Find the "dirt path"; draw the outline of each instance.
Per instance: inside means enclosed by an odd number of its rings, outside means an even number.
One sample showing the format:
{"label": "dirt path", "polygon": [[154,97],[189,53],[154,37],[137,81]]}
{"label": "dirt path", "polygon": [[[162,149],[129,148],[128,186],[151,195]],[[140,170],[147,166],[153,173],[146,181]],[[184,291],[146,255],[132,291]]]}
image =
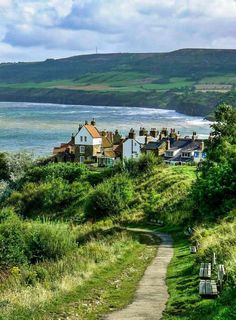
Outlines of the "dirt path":
{"label": "dirt path", "polygon": [[105,317],[104,319],[109,320],[157,320],[161,319],[168,297],[167,287],[165,281],[167,267],[173,255],[172,239],[170,235],[162,233],[155,233],[160,237],[161,241],[157,254],[150,266],[146,270],[143,277],[140,282],[134,298],[133,302],[124,309],[115,312]]}

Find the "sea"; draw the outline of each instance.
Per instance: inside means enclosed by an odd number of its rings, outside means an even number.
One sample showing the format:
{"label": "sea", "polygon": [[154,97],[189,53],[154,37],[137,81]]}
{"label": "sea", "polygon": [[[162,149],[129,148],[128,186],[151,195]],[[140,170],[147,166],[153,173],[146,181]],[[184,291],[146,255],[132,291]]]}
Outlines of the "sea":
{"label": "sea", "polygon": [[167,110],[152,108],[128,107],[106,106],[65,105],[61,104],[8,102],[0,102],[0,152],[12,152],[27,151],[39,156],[46,156],[52,153],[53,147],[69,141],[72,133],[76,133],[80,123],[83,124],[86,120],[91,121],[94,117],[98,130],[113,130],[118,129],[122,135],[126,135],[131,128],[138,131],[140,127],[144,127],[148,129],[155,128],[159,130],[163,128],[174,128],[179,131],[182,137],[187,136],[191,136],[195,130],[200,138],[207,138],[210,132],[210,122],[200,117],[194,117],[179,113],[174,110]]}

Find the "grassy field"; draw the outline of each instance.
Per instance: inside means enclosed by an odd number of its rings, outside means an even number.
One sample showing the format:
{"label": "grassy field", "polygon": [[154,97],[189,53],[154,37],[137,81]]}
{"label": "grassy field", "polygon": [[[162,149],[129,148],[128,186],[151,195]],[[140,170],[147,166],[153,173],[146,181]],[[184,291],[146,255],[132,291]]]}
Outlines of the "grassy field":
{"label": "grassy field", "polygon": [[[195,87],[199,91],[207,91],[207,87],[215,85],[214,90],[220,92],[232,89],[232,85],[236,85],[236,76],[220,76],[204,78],[198,81],[192,80],[187,78],[175,77],[167,79],[161,79],[161,76],[156,76],[150,73],[126,72],[125,73],[119,72],[114,72],[110,71],[105,73],[93,73],[82,75],[79,78],[62,80],[57,80],[45,82],[8,83],[1,83],[0,87],[20,89],[25,89],[34,88],[38,89],[47,88],[52,88],[76,90],[87,91],[110,92],[135,92],[158,91],[178,90]],[[228,85],[228,89],[225,89],[224,85]]]}
{"label": "grassy field", "polygon": [[[23,319],[69,319],[97,319],[99,315],[123,307],[131,300],[138,281],[141,277],[146,267],[154,256],[156,251],[157,240],[132,235],[124,231],[113,231],[110,222],[110,228],[103,223],[96,226],[84,226],[80,233],[84,237],[95,228],[99,236],[96,240],[92,238],[79,247],[77,251],[56,262],[45,262],[31,267],[30,269],[22,267],[20,268],[14,266],[11,270],[11,275],[6,282],[2,283],[0,287],[1,297],[1,312],[0,319],[4,320]],[[38,274],[42,275],[40,279],[34,276]],[[27,272],[27,282],[25,280]]]}
{"label": "grassy field", "polygon": [[[166,231],[172,233],[174,240],[174,248],[175,252],[174,257],[168,268],[167,280],[170,296],[164,315],[163,320],[198,320],[202,318],[209,320],[233,320],[236,316],[236,301],[235,288],[232,281],[236,281],[231,278],[235,273],[231,268],[227,269],[228,275],[228,281],[225,286],[223,291],[217,299],[213,300],[201,299],[198,293],[199,279],[199,274],[200,262],[211,262],[211,254],[212,242],[209,236],[202,236],[200,244],[204,244],[204,257],[201,250],[197,255],[191,255],[189,250],[190,242],[183,233],[183,229],[176,229],[166,228]],[[218,254],[218,262],[224,262],[226,266],[231,265],[233,257],[235,256],[235,250],[232,245],[227,244],[227,237],[225,232],[214,233],[214,228],[209,228],[209,230],[204,230],[205,233],[210,232],[215,239],[215,243],[220,250],[221,244],[217,243],[217,235],[225,238],[225,246],[234,250],[234,255],[228,255],[228,259],[224,259],[224,255]],[[224,229],[224,224],[217,228],[220,229]],[[230,238],[235,242],[235,237]],[[206,254],[206,247],[208,250],[208,254]],[[215,277],[216,279],[216,273],[214,273]]]}
{"label": "grassy field", "polygon": [[[173,234],[175,255],[168,268],[167,280],[170,296],[164,316],[164,320],[198,320],[203,317],[207,320],[233,320],[235,316],[235,253],[235,235],[236,229],[235,212],[221,220],[202,225],[198,225],[191,240],[184,235],[184,229],[193,223],[193,205],[191,191],[196,178],[196,166],[168,166],[161,164],[157,165],[155,158],[141,158],[137,163],[132,161],[124,166],[120,164],[111,170],[90,171],[86,166],[75,164],[51,164],[47,166],[39,166],[28,169],[27,174],[19,179],[15,191],[11,191],[1,203],[12,208],[0,210],[0,292],[1,320],[78,319],[99,319],[103,315],[125,306],[131,301],[140,279],[156,253],[158,240],[147,235],[145,231],[161,231]],[[212,252],[216,253],[218,261],[225,264],[228,276],[228,280],[223,292],[217,300],[200,299],[198,292],[198,275],[200,261],[211,260]],[[191,241],[200,241],[201,247],[196,255],[190,255],[189,248]],[[153,220],[163,220],[165,226],[159,229],[153,225]]]}

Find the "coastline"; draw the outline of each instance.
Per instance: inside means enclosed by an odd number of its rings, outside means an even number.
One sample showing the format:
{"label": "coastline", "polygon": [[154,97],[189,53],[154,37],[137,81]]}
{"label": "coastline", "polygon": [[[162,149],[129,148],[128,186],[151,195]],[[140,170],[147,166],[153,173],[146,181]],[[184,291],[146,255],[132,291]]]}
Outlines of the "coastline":
{"label": "coastline", "polygon": [[33,89],[35,88],[24,89],[2,88],[0,86],[0,102],[20,102],[43,103],[73,105],[81,105],[108,106],[131,107],[136,107],[173,110],[173,109],[180,113],[191,116],[199,116],[207,119],[212,113],[220,96],[219,94],[212,95],[207,93],[199,95],[193,92],[183,93],[179,93],[171,91],[161,92],[128,92],[124,93],[96,92],[90,92],[77,90],[63,89]]}

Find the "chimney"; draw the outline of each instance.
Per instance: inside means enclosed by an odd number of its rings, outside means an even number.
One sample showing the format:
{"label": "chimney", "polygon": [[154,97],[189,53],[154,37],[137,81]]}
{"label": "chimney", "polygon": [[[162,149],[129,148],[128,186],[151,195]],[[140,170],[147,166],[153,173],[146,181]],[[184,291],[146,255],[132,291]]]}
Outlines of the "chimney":
{"label": "chimney", "polygon": [[86,125],[88,125],[88,121],[86,119],[85,124]]}
{"label": "chimney", "polygon": [[94,117],[92,121],[91,122],[92,127],[93,126],[97,125],[96,124]]}
{"label": "chimney", "polygon": [[128,136],[130,139],[135,139],[136,138],[136,134],[133,128],[131,128],[131,129]]}
{"label": "chimney", "polygon": [[166,150],[169,150],[170,148],[170,140],[168,138],[166,141]]}
{"label": "chimney", "polygon": [[75,137],[73,133],[72,134],[70,143],[74,145],[75,143]]}
{"label": "chimney", "polygon": [[106,137],[107,135],[107,133],[104,129],[101,133],[102,136]]}
{"label": "chimney", "polygon": [[195,141],[197,137],[197,136],[196,132],[193,132],[192,136],[192,140]]}
{"label": "chimney", "polygon": [[170,134],[169,137],[172,138],[176,139],[177,135],[174,128],[171,128]]}
{"label": "chimney", "polygon": [[83,125],[81,124],[79,124],[78,132],[79,131],[82,129]]}
{"label": "chimney", "polygon": [[178,131],[176,135],[176,140],[178,141],[180,138],[180,131]]}
{"label": "chimney", "polygon": [[148,132],[144,127],[140,127],[139,136],[144,136],[148,134]]}
{"label": "chimney", "polygon": [[156,128],[151,128],[150,132],[150,136],[154,138],[157,138],[157,135],[158,133]]}
{"label": "chimney", "polygon": [[203,151],[204,149],[204,141],[201,141],[200,144],[200,151]]}
{"label": "chimney", "polygon": [[120,144],[121,139],[121,135],[119,133],[117,129],[116,129],[114,134],[113,137],[113,143],[116,144]]}

